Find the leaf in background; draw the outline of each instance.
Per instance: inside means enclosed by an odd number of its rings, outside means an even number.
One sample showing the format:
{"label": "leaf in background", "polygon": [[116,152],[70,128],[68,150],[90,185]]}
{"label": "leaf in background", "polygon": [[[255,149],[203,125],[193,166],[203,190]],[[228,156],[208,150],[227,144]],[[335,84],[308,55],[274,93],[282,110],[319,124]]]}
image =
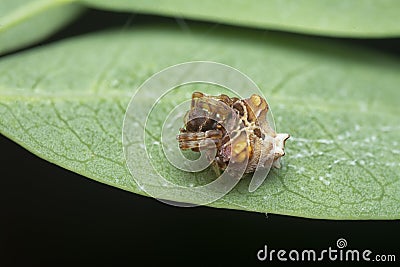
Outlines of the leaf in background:
{"label": "leaf in background", "polygon": [[82,7],[76,4],[72,4],[67,0],[4,0],[0,2],[0,54],[2,54],[31,44],[43,39],[53,33],[72,20],[82,11]]}
{"label": "leaf in background", "polygon": [[[146,78],[168,66],[191,60],[209,60],[228,64],[248,74],[262,89],[273,110],[278,132],[289,132],[293,136],[287,143],[283,170],[272,172],[262,186],[252,194],[247,191],[249,179],[243,179],[235,189],[211,206],[316,218],[335,219],[400,219],[400,183],[399,174],[400,132],[399,105],[400,63],[386,56],[354,47],[343,46],[319,39],[222,27],[218,29],[190,25],[190,31],[184,32],[174,27],[139,27],[126,31],[111,31],[75,38],[4,58],[0,64],[0,132],[42,158],[92,179],[136,193],[143,194],[130,176],[124,161],[121,140],[122,123],[125,110],[133,92]],[[172,181],[192,181],[195,185],[205,181],[213,174],[209,170],[193,174],[177,170],[166,160],[158,141],[161,127],[167,113],[179,102],[190,98],[190,92],[163,99],[149,122],[148,129],[152,134],[147,148],[156,169]],[[145,173],[151,170],[152,166],[144,165],[142,159],[145,155],[137,154],[137,167]],[[137,116],[145,116],[138,105]],[[157,91],[148,91],[150,95],[160,95]],[[138,132],[143,132],[142,125],[137,125]]]}
{"label": "leaf in background", "polygon": [[400,7],[400,1],[394,0],[381,0],[375,1],[355,0],[351,1],[343,0],[250,0],[246,1],[236,0],[221,0],[217,1],[211,0],[196,1],[178,0],[140,0],[136,1],[124,0],[78,0],[86,3],[94,7],[120,11],[129,11],[170,16],[181,18],[186,18],[230,24],[311,34],[328,36],[373,38],[382,37],[393,37],[400,36],[400,25],[399,21]]}

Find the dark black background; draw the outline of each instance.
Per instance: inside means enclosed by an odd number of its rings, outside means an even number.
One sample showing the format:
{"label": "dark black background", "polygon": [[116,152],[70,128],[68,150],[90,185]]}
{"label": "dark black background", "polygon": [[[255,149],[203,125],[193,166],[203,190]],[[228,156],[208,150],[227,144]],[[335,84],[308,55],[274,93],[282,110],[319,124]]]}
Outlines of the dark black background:
{"label": "dark black background", "polygon": [[[0,266],[35,266],[118,265],[122,262],[129,266],[146,264],[178,263],[186,265],[226,265],[236,263],[246,264],[271,265],[270,263],[257,261],[256,252],[266,244],[271,248],[288,250],[296,248],[323,249],[330,246],[335,247],[336,240],[341,237],[347,240],[349,248],[371,249],[374,253],[396,254],[398,262],[400,258],[398,242],[400,238],[399,221],[343,221],[315,220],[291,217],[203,207],[191,208],[179,208],[166,205],[156,200],[129,193],[88,179],[40,159],[6,138],[0,135],[0,160],[2,168],[0,183]],[[71,36],[98,30],[112,26],[122,27],[128,23],[150,23],[155,20],[162,20],[168,23],[174,23],[174,19],[169,19],[146,16],[115,13],[91,10],[75,23],[38,45],[42,45]],[[398,58],[400,54],[399,39],[377,40],[360,40],[342,39],[341,42],[353,43],[389,53]]]}

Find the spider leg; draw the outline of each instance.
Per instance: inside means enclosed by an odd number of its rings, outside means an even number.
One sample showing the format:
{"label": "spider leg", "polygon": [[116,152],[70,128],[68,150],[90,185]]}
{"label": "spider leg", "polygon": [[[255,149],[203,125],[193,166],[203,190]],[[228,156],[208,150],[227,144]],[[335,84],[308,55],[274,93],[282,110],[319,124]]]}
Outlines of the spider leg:
{"label": "spider leg", "polygon": [[203,149],[212,148],[216,146],[219,147],[221,142],[222,134],[219,130],[208,130],[210,131],[202,132],[181,132],[181,133],[177,135],[177,141],[178,139],[180,149]]}

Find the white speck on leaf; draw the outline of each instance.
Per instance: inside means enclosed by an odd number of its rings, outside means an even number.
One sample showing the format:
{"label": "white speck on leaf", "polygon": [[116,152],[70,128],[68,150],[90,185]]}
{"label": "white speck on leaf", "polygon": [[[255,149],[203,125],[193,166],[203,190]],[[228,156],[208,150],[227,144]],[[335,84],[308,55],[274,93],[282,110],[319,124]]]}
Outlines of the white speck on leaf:
{"label": "white speck on leaf", "polygon": [[301,174],[305,172],[305,168],[303,167],[302,167],[298,168],[299,169],[295,172],[298,174]]}
{"label": "white speck on leaf", "polygon": [[398,155],[400,154],[400,150],[396,149],[394,149],[390,151],[393,152],[391,153]]}
{"label": "white speck on leaf", "polygon": [[370,152],[366,152],[364,155],[368,157],[374,158],[373,157],[375,156]]}
{"label": "white speck on leaf", "polygon": [[358,160],[351,160],[353,161],[349,161],[348,164],[352,166],[355,166],[357,161]]}
{"label": "white speck on leaf", "polygon": [[320,176],[319,179],[319,180],[325,184],[326,185],[330,185],[330,181],[326,180],[324,177]]}
{"label": "white speck on leaf", "polygon": [[115,79],[113,80],[112,80],[110,85],[112,86],[110,87],[114,87],[114,88],[119,86],[120,83],[119,80]]}

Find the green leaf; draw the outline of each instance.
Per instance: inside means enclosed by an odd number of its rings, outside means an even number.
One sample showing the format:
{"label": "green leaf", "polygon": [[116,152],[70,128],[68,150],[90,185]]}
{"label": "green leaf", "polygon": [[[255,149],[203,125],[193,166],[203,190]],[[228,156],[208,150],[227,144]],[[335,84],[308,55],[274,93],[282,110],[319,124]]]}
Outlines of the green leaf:
{"label": "green leaf", "polygon": [[[224,27],[214,29],[190,25],[190,31],[186,32],[171,26],[137,27],[124,31],[110,31],[71,39],[3,58],[0,63],[0,132],[37,155],[60,166],[101,182],[133,192],[144,194],[137,186],[127,170],[122,149],[121,136],[124,113],[132,94],[146,78],[168,66],[191,60],[209,60],[228,64],[248,74],[262,89],[273,111],[278,132],[289,132],[292,137],[288,140],[282,169],[272,171],[259,189],[253,193],[248,192],[249,179],[244,179],[227,195],[211,206],[314,218],[337,219],[400,219],[400,182],[399,175],[400,131],[399,106],[400,62],[396,59],[356,47],[343,46],[332,41],[275,33],[262,34],[258,31],[240,30]],[[147,130],[150,142],[146,145],[155,169],[173,181],[201,184],[215,175],[209,170],[193,174],[177,170],[166,159],[158,142],[161,127],[166,115],[177,103],[190,98],[191,92],[166,95],[151,116]],[[137,166],[144,174],[153,170],[153,166],[143,165],[145,155],[137,154]],[[137,105],[137,116],[143,116],[140,105]],[[151,91],[148,96],[159,96],[161,92]],[[137,132],[143,133],[142,125],[137,124]]]}
{"label": "green leaf", "polygon": [[120,11],[131,11],[143,13],[155,14],[230,24],[294,32],[328,36],[372,38],[381,37],[393,37],[400,36],[400,25],[399,21],[400,7],[400,1],[394,0],[378,0],[374,1],[358,0],[349,1],[345,0],[252,0],[245,1],[235,0],[221,0],[217,1],[211,0],[196,1],[178,0],[145,0],[140,1],[118,0],[111,1],[105,0],[80,0],[94,7]]}
{"label": "green leaf", "polygon": [[25,46],[37,42],[50,35],[75,18],[76,18],[83,8],[76,4],[71,4],[72,1],[68,0],[4,0],[0,2],[0,54],[2,54]]}

